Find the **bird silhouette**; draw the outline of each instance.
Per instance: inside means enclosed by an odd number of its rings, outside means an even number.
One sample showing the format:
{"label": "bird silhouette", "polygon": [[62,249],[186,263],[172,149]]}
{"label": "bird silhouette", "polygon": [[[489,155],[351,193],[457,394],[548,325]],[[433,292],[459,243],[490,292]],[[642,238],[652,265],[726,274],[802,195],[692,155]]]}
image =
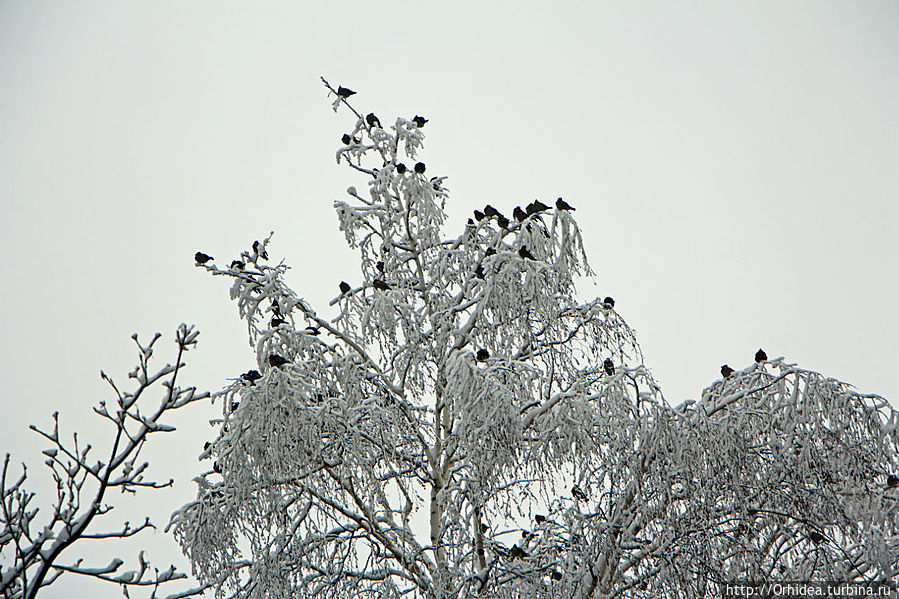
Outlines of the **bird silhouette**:
{"label": "bird silhouette", "polygon": [[893,474],[889,474],[887,477],[887,486],[891,488],[899,487],[899,475]]}
{"label": "bird silhouette", "polygon": [[528,215],[520,206],[516,206],[513,211],[513,216],[518,222],[522,222],[527,219]]}
{"label": "bird silhouette", "polygon": [[373,113],[369,113],[366,117],[366,121],[370,127],[382,128],[381,123],[377,116]]}
{"label": "bird silhouette", "polygon": [[415,173],[420,174],[424,174],[426,170],[426,165],[422,162],[418,162],[414,165],[414,169]]}
{"label": "bird silhouette", "polygon": [[398,163],[396,166],[396,171],[401,174],[404,174],[407,170],[407,166],[403,163]]}
{"label": "bird silhouette", "polygon": [[603,299],[603,306],[608,309],[612,309],[615,305],[615,301],[612,297],[608,296]]}
{"label": "bird silhouette", "polygon": [[497,218],[497,224],[503,229],[508,229],[510,222],[508,218],[503,215],[500,214]]}
{"label": "bird silhouette", "polygon": [[519,558],[528,557],[529,555],[527,552],[516,544],[512,548],[509,553],[510,557],[514,559]]}
{"label": "bird silhouette", "polygon": [[721,373],[722,377],[726,379],[727,378],[731,376],[735,371],[732,368],[725,364],[726,365],[722,365],[721,369]]}
{"label": "bird silhouette", "polygon": [[484,214],[488,217],[496,217],[500,216],[500,213],[495,208],[488,204],[488,205],[485,206],[484,210]]}
{"label": "bird silhouette", "polygon": [[339,285],[339,288],[342,295],[344,295],[350,292],[351,290],[351,286],[347,283],[345,281],[341,281]]}
{"label": "bird silhouette", "polygon": [[826,540],[825,536],[816,531],[811,531],[808,536],[811,541],[816,545],[818,545],[822,543]]}
{"label": "bird silhouette", "polygon": [[576,209],[570,205],[560,197],[558,197],[555,203],[557,209],[560,210],[573,211]]}
{"label": "bird silhouette", "polygon": [[280,368],[285,365],[291,362],[278,354],[272,354],[268,356],[268,361],[271,366],[276,368]]}
{"label": "bird silhouette", "polygon": [[580,489],[578,485],[574,485],[571,489],[572,496],[577,499],[584,501],[588,501],[589,499],[587,495]]}
{"label": "bird silhouette", "polygon": [[352,141],[352,137],[348,134],[343,134],[341,138],[341,142],[345,145],[349,145]]}
{"label": "bird silhouette", "polygon": [[417,115],[413,117],[412,122],[419,128],[421,128],[430,120],[418,115]]}
{"label": "bird silhouette", "polygon": [[265,260],[268,260],[268,255],[265,249],[260,250],[260,243],[258,240],[254,242],[252,247],[254,252],[258,254],[258,256]]}
{"label": "bird silhouette", "polygon": [[318,327],[312,326],[307,326],[304,330],[305,333],[311,335],[316,336],[320,334],[320,331]]}
{"label": "bird silhouette", "polygon": [[609,358],[606,358],[603,363],[603,367],[606,374],[610,376],[614,375],[615,369],[613,361]]}
{"label": "bird silhouette", "polygon": [[497,254],[496,249],[491,247],[492,248],[488,248],[485,252],[485,257],[487,257]]}
{"label": "bird silhouette", "polygon": [[390,285],[381,279],[375,278],[372,284],[374,288],[378,290],[385,291],[391,289]]}
{"label": "bird silhouette", "polygon": [[482,265],[478,264],[475,270],[475,276],[480,279],[484,279],[484,271]]}
{"label": "bird silhouette", "polygon": [[764,362],[768,360],[768,356],[764,350],[760,348],[756,353],[755,356],[755,362],[758,363]]}
{"label": "bird silhouette", "polygon": [[385,265],[383,261],[378,261],[376,264],[376,268],[378,271],[383,273],[385,268]]}
{"label": "bird silhouette", "polygon": [[530,204],[526,207],[526,211],[528,215],[538,214],[549,209],[549,207],[538,200],[536,200]]}
{"label": "bird silhouette", "polygon": [[488,360],[490,356],[490,352],[486,349],[482,348],[477,351],[476,356],[477,361],[483,362]]}
{"label": "bird silhouette", "polygon": [[536,514],[535,517],[535,521],[537,524],[541,524],[545,522],[546,521],[546,517],[544,515],[540,514]]}
{"label": "bird silhouette", "polygon": [[213,257],[202,252],[198,251],[195,255],[195,260],[197,264],[204,264],[214,259]]}
{"label": "bird silhouette", "polygon": [[239,401],[232,401],[230,404],[230,411],[232,412],[236,411],[239,407],[240,403]]}
{"label": "bird silhouette", "polygon": [[240,378],[248,382],[252,385],[256,381],[262,378],[262,376],[256,369],[252,369],[242,374]]}
{"label": "bird silhouette", "polygon": [[486,215],[482,212],[478,210],[474,210],[474,216],[477,221],[481,221],[486,218]]}
{"label": "bird silhouette", "polygon": [[563,576],[562,573],[556,570],[553,570],[550,575],[552,580],[557,581],[562,580]]}
{"label": "bird silhouette", "polygon": [[521,258],[526,259],[532,260],[536,260],[536,259],[527,248],[526,246],[522,246],[519,250],[518,253]]}
{"label": "bird silhouette", "polygon": [[350,89],[346,88],[340,85],[337,91],[337,95],[341,98],[345,99],[353,95],[357,93]]}
{"label": "bird silhouette", "polygon": [[274,315],[280,317],[284,315],[281,312],[280,305],[277,299],[273,300],[272,301],[272,306],[271,304],[272,311]]}
{"label": "bird silhouette", "polygon": [[490,527],[489,525],[485,523],[481,523],[481,532],[485,534]]}
{"label": "bird silhouette", "polygon": [[273,317],[270,322],[270,327],[275,328],[281,325],[286,323],[286,322],[283,318],[277,317]]}
{"label": "bird silhouette", "polygon": [[211,442],[207,441],[205,442],[204,443],[204,451],[208,450],[210,448],[211,444]]}
{"label": "bird silhouette", "polygon": [[233,260],[230,265],[230,269],[243,270],[245,266],[244,262],[243,262],[239,260]]}

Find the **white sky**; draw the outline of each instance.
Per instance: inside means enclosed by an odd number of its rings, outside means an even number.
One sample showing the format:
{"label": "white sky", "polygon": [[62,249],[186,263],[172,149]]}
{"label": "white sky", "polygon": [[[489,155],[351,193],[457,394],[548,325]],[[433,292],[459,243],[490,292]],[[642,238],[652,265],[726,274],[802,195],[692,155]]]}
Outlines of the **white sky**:
{"label": "white sky", "polygon": [[[7,0],[0,7],[0,377],[3,382],[0,450],[35,463],[43,446],[26,425],[48,423],[51,411],[61,410],[63,426],[94,431],[89,406],[109,397],[96,374],[101,367],[124,383],[134,359],[129,334],[163,332],[167,343],[179,322],[196,322],[202,333],[185,380],[211,390],[253,365],[243,326],[227,296],[227,283],[194,268],[192,254],[201,249],[225,263],[271,229],[277,231],[270,253],[294,266],[290,280],[297,292],[323,308],[341,279],[358,283],[360,272],[336,227],[332,204],[349,184],[363,188],[365,180],[334,164],[334,152],[352,119],[331,111],[319,75],[357,90],[356,107],[388,121],[418,113],[430,118],[424,157],[430,173],[448,175],[450,228],[455,235],[473,209],[490,203],[509,214],[515,205],[563,196],[576,207],[597,279],[582,286],[586,297],[613,295],[619,311],[637,331],[648,364],[673,404],[699,394],[725,362],[738,369],[749,364],[757,347],[897,401],[899,355],[899,168],[899,3],[845,2],[504,3],[332,2],[117,2],[37,3]],[[211,433],[204,422],[218,411],[206,404],[183,415],[181,428],[151,452],[159,477],[177,476],[177,490],[154,498],[159,522],[192,494],[193,457]],[[160,566],[172,545],[158,534]],[[106,586],[93,596],[120,596],[117,587]],[[72,584],[46,596],[72,596]]]}

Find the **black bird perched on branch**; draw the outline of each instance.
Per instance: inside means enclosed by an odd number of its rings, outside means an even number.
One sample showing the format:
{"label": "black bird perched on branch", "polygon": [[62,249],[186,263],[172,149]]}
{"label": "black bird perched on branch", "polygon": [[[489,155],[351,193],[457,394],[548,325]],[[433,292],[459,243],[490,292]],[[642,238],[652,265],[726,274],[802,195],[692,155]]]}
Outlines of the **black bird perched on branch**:
{"label": "black bird perched on branch", "polygon": [[285,365],[291,362],[278,354],[272,354],[268,356],[268,361],[271,366],[276,368],[280,368]]}
{"label": "black bird perched on branch", "polygon": [[488,205],[485,206],[484,211],[485,216],[490,217],[496,217],[500,216],[500,213],[495,208],[488,204]]}
{"label": "black bird perched on branch", "polygon": [[346,88],[342,86],[338,86],[337,95],[341,98],[345,99],[353,95],[357,93],[350,89]]}
{"label": "black bird perched on branch", "polygon": [[481,362],[489,360],[490,354],[487,349],[482,348],[477,351],[476,356],[477,361],[481,361]]}
{"label": "black bird perched on branch", "polygon": [[244,262],[243,262],[239,260],[233,260],[230,265],[230,269],[243,270],[244,266],[245,266]]}
{"label": "black bird perched on branch", "polygon": [[825,536],[816,531],[811,531],[809,534],[809,539],[816,545],[820,544],[826,540]]}
{"label": "black bird perched on branch", "polygon": [[560,197],[558,197],[555,203],[557,209],[560,210],[573,211],[576,209],[570,205]]}
{"label": "black bird perched on branch", "polygon": [[497,217],[497,224],[503,229],[508,229],[510,222],[508,218],[501,214]]}
{"label": "black bird perched on branch", "polygon": [[197,264],[204,264],[214,259],[213,257],[206,254],[198,251],[195,255],[195,260]]}
{"label": "black bird perched on branch", "polygon": [[549,210],[549,207],[538,200],[536,200],[530,204],[526,207],[526,211],[528,215],[538,214],[544,211]]}
{"label": "black bird perched on branch", "polygon": [[382,128],[381,123],[377,116],[373,113],[369,113],[366,117],[366,121],[370,127]]}
{"label": "black bird perched on branch", "polygon": [[557,570],[553,570],[550,575],[552,580],[557,581],[562,580],[563,576],[563,574]]}
{"label": "black bird perched on branch", "polygon": [[475,270],[475,276],[479,279],[483,279],[484,277],[484,272],[483,267],[482,265],[478,265]]}
{"label": "black bird perched on branch", "polygon": [[286,323],[286,322],[283,318],[277,317],[273,317],[270,322],[270,327],[275,328],[281,325]]}
{"label": "black bird perched on branch", "polygon": [[342,143],[345,145],[349,145],[352,141],[352,137],[348,134],[343,134],[341,138]]}
{"label": "black bird perched on branch", "polygon": [[485,252],[485,257],[487,257],[497,254],[496,249],[491,247],[492,248],[488,248]]}
{"label": "black bird perched on branch", "polygon": [[311,335],[316,336],[320,334],[319,328],[314,326],[307,326],[304,330],[305,333]]}
{"label": "black bird perched on branch", "polygon": [[521,258],[526,259],[532,260],[536,260],[536,259],[527,248],[526,246],[522,246],[519,250],[518,253]]}
{"label": "black bird perched on branch", "polygon": [[372,284],[374,288],[378,290],[385,291],[391,289],[390,285],[381,279],[375,278]]}
{"label": "black bird perched on branch", "polygon": [[268,256],[267,252],[264,248],[260,253],[260,243],[258,240],[254,242],[252,247],[255,254],[256,252],[262,259],[267,260]]}
{"label": "black bird perched on branch", "polygon": [[516,544],[514,544],[508,555],[513,559],[527,557],[530,555],[527,552]]}
{"label": "black bird perched on branch", "polygon": [[414,165],[414,169],[415,173],[420,174],[424,174],[426,170],[426,165],[422,162],[418,162]]}
{"label": "black bird perched on branch", "polygon": [[579,485],[574,485],[571,489],[572,496],[577,499],[584,501],[588,501],[589,499],[587,495],[577,486]]}
{"label": "black bird perched on branch", "polygon": [[481,523],[481,532],[485,534],[490,527],[489,525],[485,523]]}
{"label": "black bird perched on branch", "polygon": [[256,381],[262,378],[262,376],[256,369],[252,369],[242,374],[240,378],[248,382],[252,385]]}
{"label": "black bird perched on branch", "polygon": [[520,206],[516,206],[513,211],[513,216],[518,222],[522,222],[527,219],[528,215]]}
{"label": "black bird perched on branch", "polygon": [[486,215],[482,212],[478,210],[474,210],[474,216],[477,221],[481,221],[486,218]]}
{"label": "black bird perched on branch", "polygon": [[345,281],[341,281],[339,285],[339,288],[342,295],[344,295],[350,292],[351,290],[351,286],[347,283]]}
{"label": "black bird perched on branch", "polygon": [[396,166],[396,171],[400,174],[404,174],[407,170],[407,166],[403,163],[398,163]]}
{"label": "black bird perched on branch", "polygon": [[721,366],[721,373],[722,377],[726,379],[726,378],[730,377],[735,371],[730,366],[726,364]]}
{"label": "black bird perched on branch", "polygon": [[887,486],[891,488],[899,487],[899,475],[891,474],[887,476]]}
{"label": "black bird perched on branch", "polygon": [[546,521],[546,517],[544,515],[540,514],[536,514],[535,517],[535,521],[537,524],[541,524]]}
{"label": "black bird perched on branch", "polygon": [[417,115],[413,117],[412,122],[419,128],[421,128],[430,120],[418,115]]}
{"label": "black bird perched on branch", "polygon": [[756,353],[755,356],[755,362],[758,363],[764,362],[768,360],[768,356],[764,350],[760,348]]}
{"label": "black bird perched on branch", "polygon": [[614,369],[614,364],[610,358],[606,358],[603,363],[603,367],[606,374],[610,376],[614,375],[615,370]]}
{"label": "black bird perched on branch", "polygon": [[615,305],[615,301],[612,297],[608,296],[603,299],[603,306],[608,309],[612,309]]}

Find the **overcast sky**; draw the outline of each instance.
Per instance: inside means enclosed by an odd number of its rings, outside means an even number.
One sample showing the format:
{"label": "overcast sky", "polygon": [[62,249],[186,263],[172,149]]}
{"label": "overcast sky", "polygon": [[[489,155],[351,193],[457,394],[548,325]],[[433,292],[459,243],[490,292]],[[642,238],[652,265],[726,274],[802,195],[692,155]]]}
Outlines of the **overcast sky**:
{"label": "overcast sky", "polygon": [[[899,2],[523,2],[482,3],[360,2],[5,2],[0,5],[0,377],[3,382],[0,450],[37,464],[42,442],[26,428],[60,409],[63,427],[101,436],[90,415],[90,405],[110,397],[97,375],[100,367],[124,381],[135,360],[129,335],[163,332],[167,344],[180,321],[196,323],[202,332],[185,380],[213,391],[254,363],[226,283],[194,268],[192,254],[202,249],[223,264],[274,229],[270,255],[295,267],[288,279],[297,292],[323,309],[341,279],[357,283],[361,274],[337,227],[332,202],[366,181],[334,161],[340,137],[353,123],[350,114],[332,112],[320,76],[358,91],[354,105],[387,121],[420,113],[430,119],[423,158],[430,173],[448,175],[450,231],[455,236],[472,210],[489,203],[508,213],[515,205],[562,196],[575,206],[596,277],[581,286],[585,299],[611,294],[640,339],[647,363],[673,404],[698,395],[724,364],[745,368],[758,348],[892,399],[899,397],[899,241]],[[179,430],[149,452],[159,478],[177,477],[177,488],[154,499],[159,521],[191,497],[199,452],[218,408],[205,403],[185,412]],[[153,539],[161,566],[178,553],[161,533]],[[83,587],[67,582],[46,596],[70,596]],[[119,597],[109,585],[91,596]],[[159,359],[174,360],[170,344]]]}

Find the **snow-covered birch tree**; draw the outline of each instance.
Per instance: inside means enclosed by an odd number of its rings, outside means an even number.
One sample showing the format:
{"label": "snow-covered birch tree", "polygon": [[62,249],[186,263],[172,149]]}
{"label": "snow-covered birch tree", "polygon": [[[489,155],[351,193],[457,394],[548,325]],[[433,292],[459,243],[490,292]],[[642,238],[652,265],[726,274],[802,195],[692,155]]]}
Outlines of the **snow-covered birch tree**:
{"label": "snow-covered birch tree", "polygon": [[288,266],[268,260],[271,236],[219,266],[204,259],[200,267],[231,280],[231,296],[246,324],[257,364],[219,393],[224,408],[217,435],[202,455],[213,467],[199,479],[198,498],[175,513],[170,526],[202,581],[229,597],[397,598],[402,597],[699,597],[718,592],[717,582],[750,578],[884,580],[899,574],[898,416],[885,400],[779,359],[763,359],[710,385],[698,402],[669,406],[644,363],[634,333],[608,298],[581,301],[574,286],[577,277],[592,276],[573,209],[568,203],[484,206],[460,232],[446,232],[447,178],[421,160],[426,119],[419,116],[385,121],[352,108],[351,90],[326,83],[335,110],[344,109],[354,117],[336,157],[361,179],[335,206],[340,230],[359,257],[359,279],[336,285],[332,305],[318,310],[287,285]]}

